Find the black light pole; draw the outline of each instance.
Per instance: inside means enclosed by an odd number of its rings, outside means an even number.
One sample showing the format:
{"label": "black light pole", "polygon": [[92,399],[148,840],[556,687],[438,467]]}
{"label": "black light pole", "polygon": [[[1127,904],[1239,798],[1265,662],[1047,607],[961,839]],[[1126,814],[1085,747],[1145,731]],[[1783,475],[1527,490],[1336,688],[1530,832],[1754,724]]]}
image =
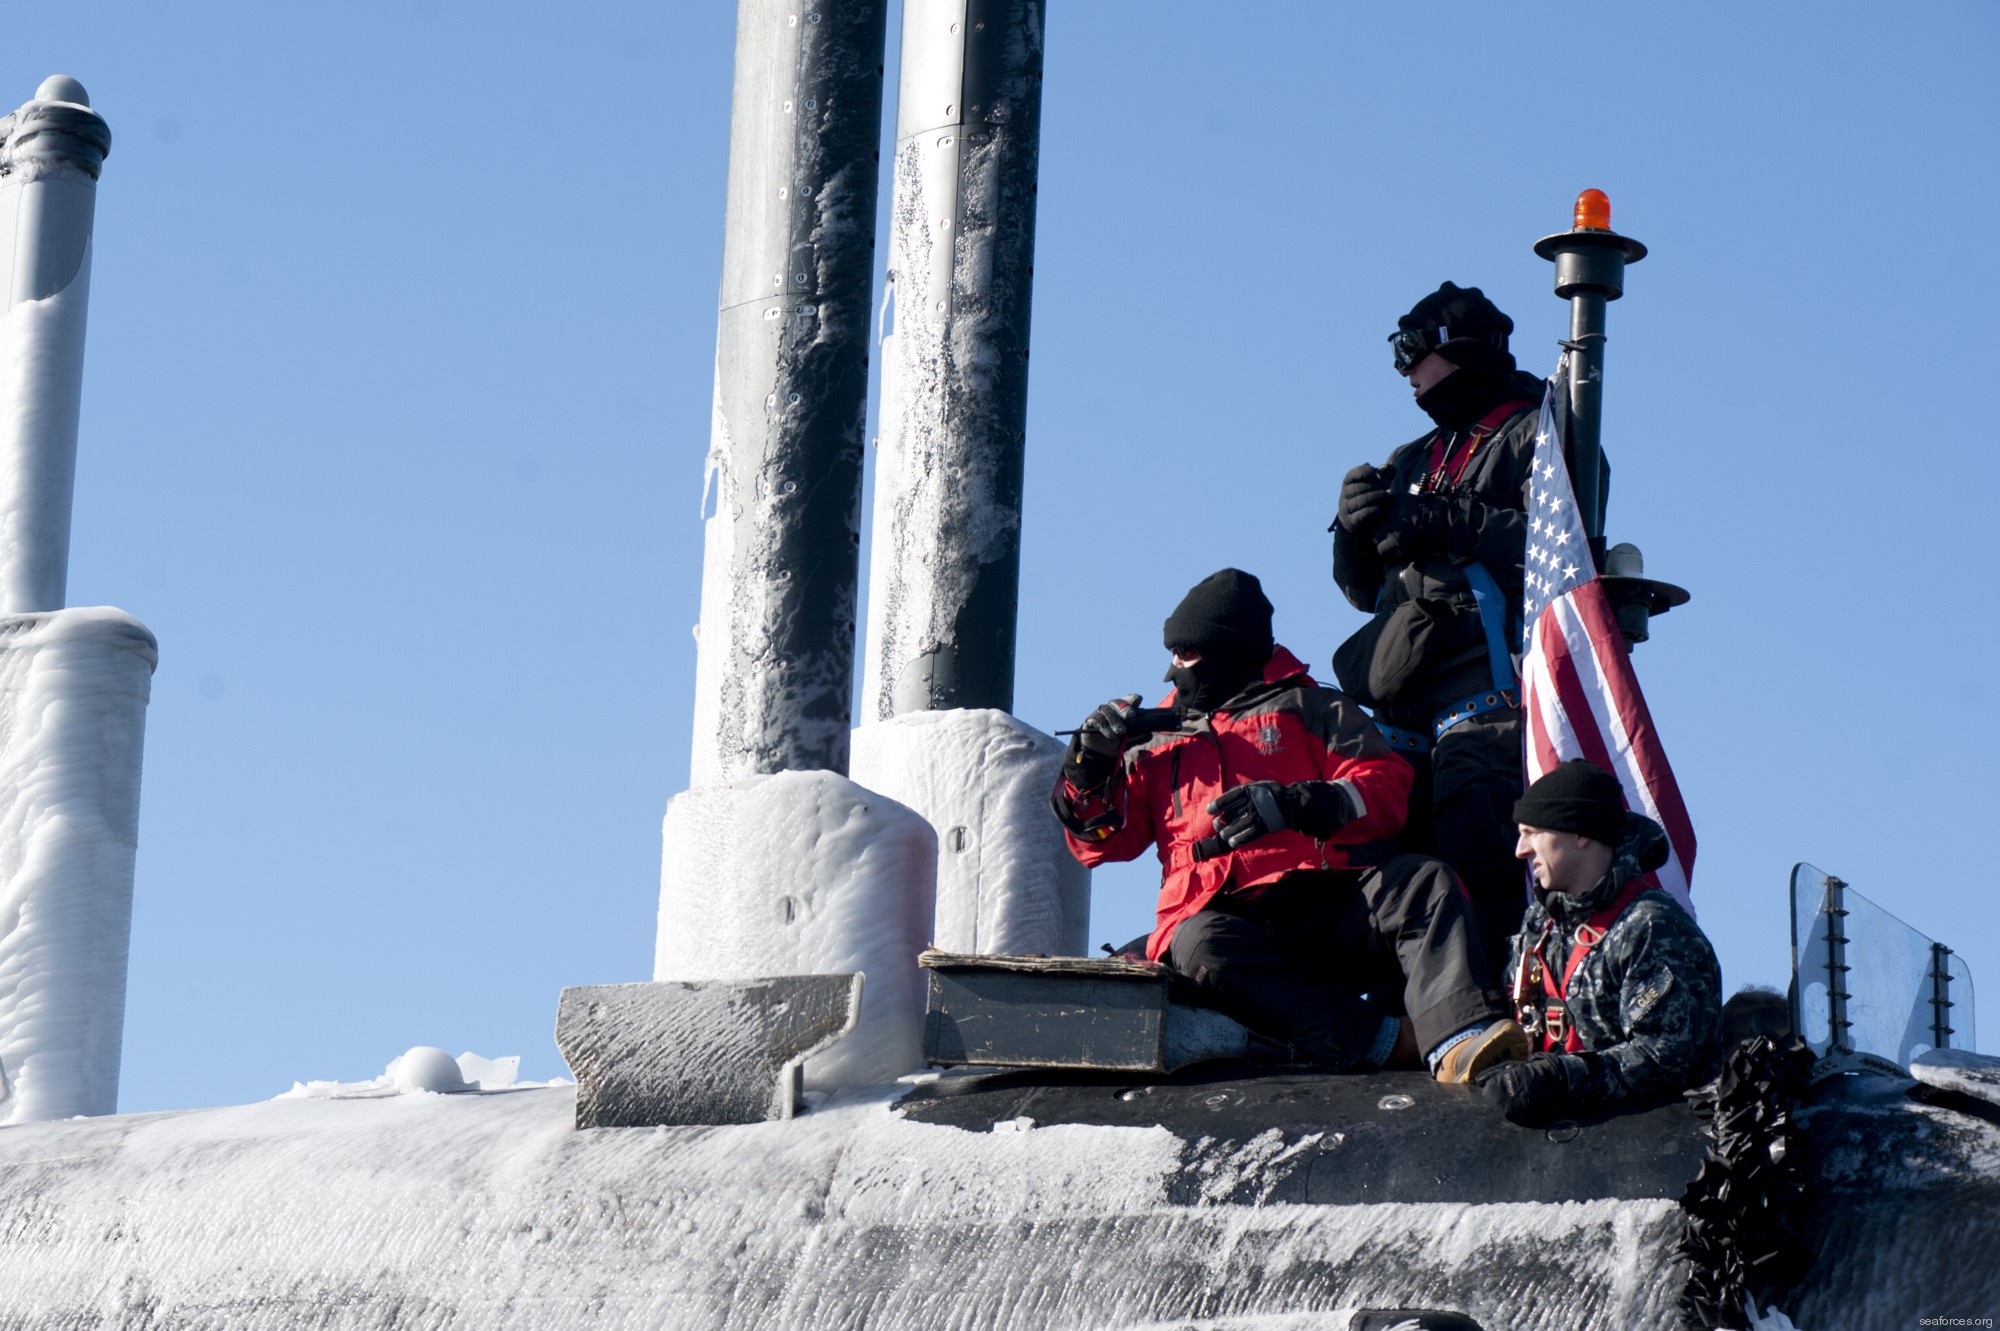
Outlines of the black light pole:
{"label": "black light pole", "polygon": [[1601,412],[1607,302],[1622,297],[1625,266],[1646,257],[1644,244],[1611,230],[1609,198],[1601,191],[1588,188],[1575,201],[1573,229],[1536,241],[1535,253],[1555,263],[1555,294],[1571,303],[1571,333],[1566,345],[1572,353],[1568,380],[1567,463],[1594,561],[1614,606],[1621,634],[1629,645],[1648,640],[1649,619],[1689,600],[1686,589],[1645,577],[1641,551],[1626,542],[1606,551],[1606,490],[1601,447]]}
{"label": "black light pole", "polygon": [[1535,253],[1555,263],[1555,294],[1571,303],[1568,454],[1570,474],[1595,561],[1601,570],[1604,563],[1605,486],[1601,466],[1601,403],[1607,302],[1622,297],[1625,266],[1646,257],[1643,243],[1610,230],[1610,201],[1601,191],[1590,189],[1577,196],[1573,229],[1535,242]]}

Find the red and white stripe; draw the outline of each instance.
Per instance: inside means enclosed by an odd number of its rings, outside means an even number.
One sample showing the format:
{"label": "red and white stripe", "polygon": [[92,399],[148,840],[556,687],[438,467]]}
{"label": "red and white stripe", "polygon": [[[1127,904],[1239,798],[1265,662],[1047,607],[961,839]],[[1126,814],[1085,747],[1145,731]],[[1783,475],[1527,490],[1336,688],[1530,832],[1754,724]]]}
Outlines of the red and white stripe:
{"label": "red and white stripe", "polygon": [[1526,730],[1526,774],[1530,783],[1564,761],[1581,757],[1615,774],[1624,786],[1629,806],[1660,824],[1667,834],[1671,854],[1658,873],[1659,883],[1692,915],[1691,876],[1697,845],[1692,825],[1601,583],[1593,578],[1551,602],[1535,620],[1522,673]]}

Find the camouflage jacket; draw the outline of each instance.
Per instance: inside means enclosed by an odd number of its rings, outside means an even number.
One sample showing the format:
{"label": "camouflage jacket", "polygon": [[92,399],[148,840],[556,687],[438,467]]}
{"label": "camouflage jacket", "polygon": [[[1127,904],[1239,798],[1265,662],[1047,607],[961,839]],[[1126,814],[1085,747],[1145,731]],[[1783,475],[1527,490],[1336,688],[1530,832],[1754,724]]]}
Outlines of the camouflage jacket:
{"label": "camouflage jacket", "polygon": [[[1630,1100],[1661,1101],[1715,1077],[1721,1054],[1721,979],[1714,951],[1694,920],[1664,891],[1653,887],[1634,898],[1606,929],[1603,938],[1588,951],[1569,981],[1564,1001],[1586,1053],[1556,1053],[1566,1074],[1570,1106],[1579,1112]],[[1664,862],[1665,834],[1652,820],[1628,812],[1625,835],[1604,878],[1588,892],[1573,896],[1538,891],[1511,948],[1507,976],[1518,987],[1526,952],[1542,939],[1542,955],[1560,974],[1580,928],[1592,914],[1611,902],[1630,880]],[[1534,986],[1535,1004],[1540,1007],[1540,987]]]}

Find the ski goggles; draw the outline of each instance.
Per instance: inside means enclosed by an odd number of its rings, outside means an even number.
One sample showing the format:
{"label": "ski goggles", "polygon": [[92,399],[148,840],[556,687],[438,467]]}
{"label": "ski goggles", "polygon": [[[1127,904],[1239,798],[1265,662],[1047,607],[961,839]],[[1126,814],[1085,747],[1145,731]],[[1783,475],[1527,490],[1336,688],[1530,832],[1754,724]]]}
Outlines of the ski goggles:
{"label": "ski goggles", "polygon": [[1390,335],[1396,372],[1406,374],[1450,339],[1450,330],[1446,325],[1433,328],[1399,331]]}
{"label": "ski goggles", "polygon": [[1454,339],[1475,341],[1502,348],[1508,343],[1506,334],[1471,335],[1461,332],[1455,334],[1450,326],[1441,325],[1433,328],[1401,330],[1390,335],[1396,372],[1405,374],[1446,343]]}

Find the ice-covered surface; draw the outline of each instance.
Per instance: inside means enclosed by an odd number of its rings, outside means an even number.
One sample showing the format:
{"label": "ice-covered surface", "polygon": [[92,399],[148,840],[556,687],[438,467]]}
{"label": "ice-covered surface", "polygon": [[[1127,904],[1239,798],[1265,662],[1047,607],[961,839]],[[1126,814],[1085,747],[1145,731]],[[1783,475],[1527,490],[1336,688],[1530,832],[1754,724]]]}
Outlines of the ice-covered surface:
{"label": "ice-covered surface", "polygon": [[[87,245],[80,270],[63,290],[39,299],[24,299],[10,304],[0,316],[0,612],[58,610],[65,598],[81,392],[90,259]],[[22,189],[0,188],[0,211],[21,206]],[[62,187],[58,184],[28,187],[38,190]]]}
{"label": "ice-covered surface", "polygon": [[799,1073],[806,1059],[852,1033],[859,1018],[863,979],[857,973],[771,977],[739,981],[681,981],[569,987],[561,992],[556,1029],[557,1046],[577,1079],[577,1123],[578,1128],[738,1124],[791,1118],[799,1107]]}
{"label": "ice-covered surface", "polygon": [[0,617],[0,1074],[5,1074],[0,1123],[112,1112],[116,1105],[131,918],[145,712],[158,650],[147,628],[117,609],[99,607]]}
{"label": "ice-covered surface", "polygon": [[885,8],[871,5],[831,6],[815,12],[808,23],[780,0],[745,0],[739,18],[711,439],[702,503],[715,503],[705,529],[691,785],[701,787],[777,770],[846,770],[853,673],[863,452]]}
{"label": "ice-covered surface", "polygon": [[2000,1057],[1959,1049],[1930,1049],[1912,1060],[1910,1070],[1915,1079],[1940,1088],[1972,1096],[2000,1105]]}
{"label": "ice-covered surface", "polygon": [[1492,1327],[1663,1326],[1672,1283],[1663,1260],[1671,1203],[1345,1207],[1169,1205],[1165,1199],[1184,1145],[1165,1129],[1033,1127],[979,1134],[900,1121],[876,1092],[787,1123],[713,1128],[572,1130],[567,1090],[349,1101],[280,1101],[240,1108],[43,1125],[0,1133],[0,1322],[53,1326],[564,1328],[964,1327],[1105,1328],[1171,1325],[1400,1304],[1467,1307]]}
{"label": "ice-covered surface", "polygon": [[389,1062],[381,1076],[354,1082],[315,1080],[294,1083],[292,1088],[274,1099],[360,1099],[402,1094],[505,1090],[515,1086],[520,1059],[517,1054],[490,1060],[468,1050],[454,1059],[437,1047],[417,1045]]}
{"label": "ice-covered surface", "polygon": [[[0,288],[6,294],[0,306],[0,613],[54,610],[64,606],[92,252],[96,180],[110,137],[102,119],[85,105],[36,99],[0,120]],[[50,79],[44,89],[85,96],[74,80]]]}
{"label": "ice-covered surface", "polygon": [[804,1065],[807,1086],[817,1088],[887,1082],[919,1065],[924,992],[916,959],[930,939],[937,854],[936,837],[925,819],[894,801],[830,772],[784,772],[681,793],[671,801],[664,821],[662,878],[654,980],[737,980],[798,974],[858,972],[866,976],[859,1029]]}
{"label": "ice-covered surface", "polygon": [[[1673,1329],[1681,1275],[1668,1254],[1679,1225],[1672,1200],[1317,1205],[1267,1200],[1296,1155],[1273,1133],[1199,1145],[1165,1127],[1048,1124],[1023,1115],[982,1132],[903,1119],[888,1087],[848,1093],[793,1121],[721,1128],[572,1129],[573,1092],[557,1088],[347,1100],[286,1099],[236,1108],[28,1125],[0,1130],[0,1325],[323,1328],[736,1328],[794,1327],[1095,1329],[1340,1327],[1354,1307],[1463,1310],[1492,1331],[1567,1331],[1582,1326]],[[1916,1316],[1987,1315],[2000,1289],[1972,1255],[1993,1250],[1996,1178],[1972,1168],[2000,1128],[1893,1100],[1815,1109],[1813,1135],[1883,1144],[1867,1177],[1828,1185],[1812,1277],[1763,1322],[1830,1331],[1908,1324]]]}
{"label": "ice-covered surface", "polygon": [[930,821],[939,838],[934,946],[953,953],[1082,955],[1088,948],[1089,874],[1069,853],[1048,802],[1065,751],[1062,743],[1004,712],[987,709],[913,712],[854,731],[851,770],[855,781],[907,805]]}
{"label": "ice-covered surface", "polygon": [[881,347],[882,381],[862,719],[879,721],[902,712],[953,706],[1012,706],[1039,121],[1042,41],[1038,6],[1018,6],[976,32],[961,32],[944,8],[912,9],[905,18],[889,246],[895,320]]}

